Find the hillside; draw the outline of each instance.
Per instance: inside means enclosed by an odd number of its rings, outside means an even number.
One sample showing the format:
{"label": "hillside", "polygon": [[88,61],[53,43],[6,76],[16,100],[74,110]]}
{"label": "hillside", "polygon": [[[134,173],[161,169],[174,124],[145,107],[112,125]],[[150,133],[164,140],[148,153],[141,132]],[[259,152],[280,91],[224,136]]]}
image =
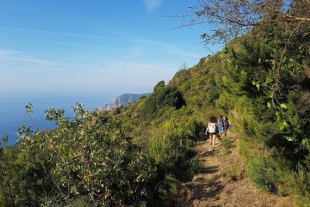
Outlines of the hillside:
{"label": "hillside", "polygon": [[[266,27],[254,27],[252,31],[226,45],[221,51],[207,58],[203,58],[191,68],[179,70],[169,82],[159,81],[151,94],[138,100],[127,106],[105,110],[87,111],[78,102],[74,108],[75,116],[72,122],[64,114],[64,110],[51,108],[45,112],[46,119],[56,122],[58,129],[32,132],[28,126],[20,126],[18,132],[21,142],[13,147],[7,147],[5,138],[1,143],[0,158],[0,206],[50,206],[78,207],[87,206],[157,206],[164,207],[181,206],[309,206],[310,202],[310,78],[309,73],[310,63],[309,24],[299,24],[298,29],[290,30],[293,26],[289,24],[263,25]],[[228,136],[217,142],[216,151],[211,152],[208,145],[203,139],[207,124],[212,116],[218,117],[225,113],[233,127]],[[26,117],[31,118],[32,106],[28,104]]]}

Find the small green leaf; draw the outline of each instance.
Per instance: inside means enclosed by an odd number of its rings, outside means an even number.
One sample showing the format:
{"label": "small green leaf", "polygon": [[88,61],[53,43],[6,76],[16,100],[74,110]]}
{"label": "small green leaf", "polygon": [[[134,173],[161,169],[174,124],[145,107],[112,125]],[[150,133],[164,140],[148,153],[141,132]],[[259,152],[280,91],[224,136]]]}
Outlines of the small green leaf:
{"label": "small green leaf", "polygon": [[266,82],[269,83],[273,81],[273,79],[272,78],[268,76],[266,79]]}
{"label": "small green leaf", "polygon": [[290,126],[289,125],[286,121],[285,119],[283,122],[283,126],[286,127]]}
{"label": "small green leaf", "polygon": [[225,54],[229,53],[228,52],[228,50],[226,46],[221,52]]}
{"label": "small green leaf", "polygon": [[286,105],[282,103],[281,105],[280,103],[280,107],[283,109],[287,109]]}
{"label": "small green leaf", "polygon": [[284,121],[279,123],[279,129],[282,131],[290,125],[286,122],[286,120],[284,120]]}
{"label": "small green leaf", "polygon": [[309,141],[310,141],[308,138],[306,138],[302,140],[302,144],[305,148],[306,147],[309,145]]}
{"label": "small green leaf", "polygon": [[288,141],[292,141],[291,142],[296,140],[296,135],[292,135],[290,136],[284,136]]}
{"label": "small green leaf", "polygon": [[272,65],[272,68],[275,69],[276,67],[277,66],[275,61],[273,60],[271,61]]}
{"label": "small green leaf", "polygon": [[276,112],[277,121],[280,121],[281,118],[278,112]]}
{"label": "small green leaf", "polygon": [[274,91],[269,91],[268,93],[268,97],[271,98],[273,98],[274,94]]}
{"label": "small green leaf", "polygon": [[269,101],[267,104],[268,109],[269,108],[271,108],[271,105]]}
{"label": "small green leaf", "polygon": [[289,63],[288,66],[288,68],[291,68],[295,66],[295,64],[293,63]]}

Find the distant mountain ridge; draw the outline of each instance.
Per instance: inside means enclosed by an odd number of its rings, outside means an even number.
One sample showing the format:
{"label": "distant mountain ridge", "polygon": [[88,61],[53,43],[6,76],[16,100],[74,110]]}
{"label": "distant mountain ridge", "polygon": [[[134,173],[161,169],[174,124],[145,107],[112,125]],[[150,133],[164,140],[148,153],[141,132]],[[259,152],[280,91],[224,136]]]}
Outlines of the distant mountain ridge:
{"label": "distant mountain ridge", "polygon": [[133,103],[137,101],[143,96],[148,96],[152,93],[144,93],[140,94],[124,94],[113,99],[110,103],[103,106],[99,108],[99,110],[108,111],[113,109],[114,108],[122,106],[127,106],[131,103]]}

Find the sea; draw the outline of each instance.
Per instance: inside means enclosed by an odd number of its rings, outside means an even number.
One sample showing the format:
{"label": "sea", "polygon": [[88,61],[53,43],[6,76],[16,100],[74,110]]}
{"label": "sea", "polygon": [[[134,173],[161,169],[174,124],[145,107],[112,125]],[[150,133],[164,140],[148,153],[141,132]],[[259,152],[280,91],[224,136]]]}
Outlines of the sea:
{"label": "sea", "polygon": [[[53,93],[3,93],[0,96],[0,139],[4,138],[7,134],[9,138],[6,146],[11,146],[17,143],[19,137],[16,133],[20,125],[31,126],[31,130],[35,132],[37,127],[41,130],[54,129],[57,127],[55,123],[46,120],[44,111],[53,107],[56,109],[65,109],[65,116],[68,116],[73,121],[73,107],[77,103],[84,104],[84,109],[89,110],[95,110],[111,102],[113,99],[122,94],[114,94],[110,93],[100,94],[92,94],[86,93],[84,94],[70,93],[65,94]],[[33,109],[33,113],[29,113],[31,117],[26,116],[26,110],[25,106],[29,104],[31,102]]]}

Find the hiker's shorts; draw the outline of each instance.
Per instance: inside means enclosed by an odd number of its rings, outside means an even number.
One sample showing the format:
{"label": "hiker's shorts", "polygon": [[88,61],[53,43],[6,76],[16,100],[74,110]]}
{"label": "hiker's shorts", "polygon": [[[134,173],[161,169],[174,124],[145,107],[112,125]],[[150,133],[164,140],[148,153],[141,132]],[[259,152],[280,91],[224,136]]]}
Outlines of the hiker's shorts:
{"label": "hiker's shorts", "polygon": [[224,130],[223,126],[219,126],[218,129],[220,131],[224,131]]}

